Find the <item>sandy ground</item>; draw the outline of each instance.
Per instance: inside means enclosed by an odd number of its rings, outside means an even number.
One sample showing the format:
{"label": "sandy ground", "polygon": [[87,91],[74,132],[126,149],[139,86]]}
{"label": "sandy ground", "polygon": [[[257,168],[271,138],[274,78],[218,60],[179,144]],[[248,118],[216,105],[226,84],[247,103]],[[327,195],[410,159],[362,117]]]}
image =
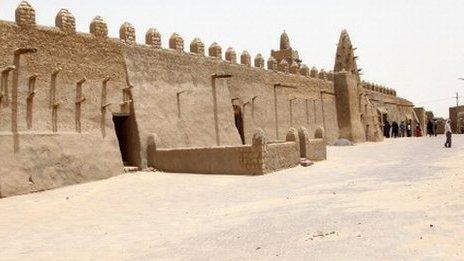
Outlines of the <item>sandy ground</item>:
{"label": "sandy ground", "polygon": [[329,160],[308,168],[298,168],[264,176],[215,176],[180,174],[148,173],[129,174],[103,181],[34,194],[0,200],[0,260],[86,260],[90,259],[121,260],[261,260],[400,260],[404,259],[449,260],[464,260],[464,136],[455,137],[453,149],[443,149],[443,137],[388,140],[382,143],[369,143],[351,147],[329,147]]}

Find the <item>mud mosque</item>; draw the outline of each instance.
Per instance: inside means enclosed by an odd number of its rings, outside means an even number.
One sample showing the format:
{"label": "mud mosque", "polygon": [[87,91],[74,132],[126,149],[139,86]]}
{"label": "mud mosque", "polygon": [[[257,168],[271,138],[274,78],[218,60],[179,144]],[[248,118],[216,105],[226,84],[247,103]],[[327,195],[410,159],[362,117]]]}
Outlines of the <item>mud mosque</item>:
{"label": "mud mosque", "polygon": [[[361,80],[354,48],[347,32],[342,30],[336,52],[333,70],[310,68],[301,61],[286,32],[281,35],[279,50],[272,50],[267,61],[261,53],[253,56],[245,50],[238,54],[231,46],[225,50],[216,42],[207,47],[196,37],[187,48],[183,38],[175,32],[167,40],[154,28],[147,30],[144,44],[136,41],[135,27],[126,22],[120,27],[119,38],[109,38],[107,25],[102,17],[96,16],[90,24],[88,33],[76,32],[76,20],[68,10],[62,9],[56,16],[54,27],[37,25],[33,7],[23,0],[15,11],[15,22],[0,21],[0,64],[1,76],[0,99],[0,197],[5,197],[107,178],[120,174],[125,169],[144,169],[149,167],[165,172],[257,175],[297,166],[303,158],[313,161],[326,160],[326,146],[343,137],[355,143],[368,141],[377,142],[383,140],[382,126],[384,121],[409,121],[420,124],[425,130],[426,112],[423,108],[415,108],[412,102],[397,96],[395,90]],[[168,50],[162,47],[163,42],[167,42]]]}

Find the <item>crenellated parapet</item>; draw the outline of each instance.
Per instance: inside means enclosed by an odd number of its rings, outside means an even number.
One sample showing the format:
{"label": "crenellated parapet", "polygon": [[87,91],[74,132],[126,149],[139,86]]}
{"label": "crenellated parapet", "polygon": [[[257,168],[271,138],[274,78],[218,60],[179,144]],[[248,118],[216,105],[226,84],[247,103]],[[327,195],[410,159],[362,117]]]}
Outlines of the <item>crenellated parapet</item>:
{"label": "crenellated parapet", "polygon": [[90,25],[90,33],[95,36],[98,37],[104,38],[108,37],[108,27],[106,23],[101,16],[96,16],[92,21]]}
{"label": "crenellated parapet", "polygon": [[334,81],[334,72],[333,71],[329,71],[327,74],[327,79],[330,81]]}
{"label": "crenellated parapet", "polygon": [[169,41],[169,48],[176,51],[181,52],[185,51],[184,50],[184,41],[182,37],[178,34],[177,33],[173,33],[170,38]]}
{"label": "crenellated parapet", "polygon": [[[298,57],[298,53],[292,49],[288,35],[284,32],[281,36],[280,51],[273,51],[267,62],[259,52],[252,61],[251,55],[247,51],[243,51],[237,62],[237,54],[234,49],[230,47],[226,50],[224,60],[233,64],[239,63],[248,67],[253,67],[261,69],[267,69],[271,71],[287,73],[304,77],[311,77],[317,79],[331,80],[326,76],[321,78],[321,73],[314,68],[311,71],[306,65],[302,65]],[[26,1],[22,1],[16,10],[16,22],[20,27],[36,26],[36,13],[32,6]],[[65,33],[76,33],[76,20],[73,14],[67,9],[61,9],[55,17],[55,26]],[[132,24],[124,22],[119,29],[119,39],[121,43],[130,46],[137,46],[136,30]],[[90,22],[89,29],[90,34],[97,38],[109,38],[108,31],[108,26],[102,17],[97,16]],[[154,28],[149,28],[145,35],[144,45],[156,49],[163,49],[162,44],[162,37],[158,30]],[[184,52],[184,40],[178,33],[173,33],[168,41],[168,45],[169,49],[179,52]],[[190,53],[205,56],[205,44],[198,38],[194,38],[190,45]],[[207,51],[209,57],[223,59],[222,54],[222,48],[218,43],[214,42],[209,47]]]}
{"label": "crenellated parapet", "polygon": [[320,78],[318,79],[325,80],[327,79],[327,74],[324,69],[321,69],[318,76]]}
{"label": "crenellated parapet", "polygon": [[226,61],[230,62],[231,63],[236,64],[237,62],[237,55],[235,51],[232,47],[230,47],[226,50],[225,57]]}
{"label": "crenellated parapet", "polygon": [[257,54],[254,60],[254,63],[256,68],[260,68],[264,69],[264,66],[265,62],[263,57],[261,53]]}
{"label": "crenellated parapet", "polygon": [[161,49],[161,45],[162,43],[161,38],[161,34],[154,28],[150,28],[147,32],[145,36],[145,44],[155,48],[156,49]]}
{"label": "crenellated parapet", "polygon": [[136,42],[136,34],[135,29],[132,24],[126,22],[120,27],[119,34],[120,40],[124,43],[130,45],[134,45]]}
{"label": "crenellated parapet", "polygon": [[271,56],[268,60],[267,62],[267,66],[268,70],[276,71],[278,70],[278,66],[277,61],[274,57]]}
{"label": "crenellated parapet", "polygon": [[246,66],[251,67],[251,57],[249,53],[247,51],[243,51],[241,55],[241,64]]}
{"label": "crenellated parapet", "polygon": [[75,17],[66,9],[61,9],[58,13],[55,19],[55,26],[59,28],[64,32],[71,33],[75,33],[76,29],[76,24]]}
{"label": "crenellated parapet", "polygon": [[218,43],[214,42],[215,43],[212,43],[208,50],[209,54],[210,57],[214,57],[217,58],[222,59],[222,49],[220,45]]}
{"label": "crenellated parapet", "polygon": [[318,78],[319,74],[319,73],[316,67],[312,67],[311,71],[310,72],[310,76],[313,78]]}
{"label": "crenellated parapet", "polygon": [[310,70],[308,66],[304,64],[303,64],[300,69],[300,75],[307,77],[311,76],[310,75]]}
{"label": "crenellated parapet", "polygon": [[397,96],[396,90],[395,90],[391,88],[387,88],[387,87],[372,83],[363,81],[362,80],[361,84],[364,90],[368,90],[374,92],[380,93],[391,96]]}
{"label": "crenellated parapet", "polygon": [[15,20],[18,25],[22,27],[35,26],[36,24],[36,15],[35,11],[30,4],[26,1],[22,1],[15,11]]}
{"label": "crenellated parapet", "polygon": [[201,39],[197,37],[198,38],[194,38],[190,45],[190,52],[196,54],[198,54],[204,56],[205,54],[205,46]]}

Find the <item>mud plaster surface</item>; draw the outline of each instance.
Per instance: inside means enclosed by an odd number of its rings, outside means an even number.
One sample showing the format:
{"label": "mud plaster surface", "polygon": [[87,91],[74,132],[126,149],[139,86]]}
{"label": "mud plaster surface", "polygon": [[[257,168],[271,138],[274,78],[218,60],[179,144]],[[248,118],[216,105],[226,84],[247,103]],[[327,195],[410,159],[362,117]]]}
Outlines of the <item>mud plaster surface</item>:
{"label": "mud plaster surface", "polygon": [[352,147],[330,147],[328,153],[329,161],[321,162],[309,168],[298,168],[258,177],[189,175],[183,174],[144,173],[120,176],[107,180],[0,200],[1,219],[0,226],[0,259],[44,260],[57,259],[81,260],[85,259],[140,260],[237,260],[241,259],[266,260],[347,260],[361,259],[365,260],[432,259],[462,260],[464,253],[464,171],[464,137],[455,137],[453,149],[443,149],[444,137],[435,138],[416,138],[400,140],[388,140],[382,143],[368,143]]}

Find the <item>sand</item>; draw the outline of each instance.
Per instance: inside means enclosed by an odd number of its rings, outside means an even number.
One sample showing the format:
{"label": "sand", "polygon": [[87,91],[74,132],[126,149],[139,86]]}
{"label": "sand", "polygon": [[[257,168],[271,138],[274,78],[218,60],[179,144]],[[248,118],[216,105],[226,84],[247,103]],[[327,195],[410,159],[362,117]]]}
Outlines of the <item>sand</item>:
{"label": "sand", "polygon": [[464,136],[455,137],[453,149],[443,149],[444,138],[419,138],[388,140],[382,143],[368,143],[351,147],[329,147],[329,160],[307,168],[300,167],[268,175],[252,177],[246,176],[171,174],[157,172],[129,174],[97,182],[0,200],[0,259],[43,260],[86,260],[90,259],[121,260],[273,260],[367,260],[430,259],[463,260],[464,253]]}

